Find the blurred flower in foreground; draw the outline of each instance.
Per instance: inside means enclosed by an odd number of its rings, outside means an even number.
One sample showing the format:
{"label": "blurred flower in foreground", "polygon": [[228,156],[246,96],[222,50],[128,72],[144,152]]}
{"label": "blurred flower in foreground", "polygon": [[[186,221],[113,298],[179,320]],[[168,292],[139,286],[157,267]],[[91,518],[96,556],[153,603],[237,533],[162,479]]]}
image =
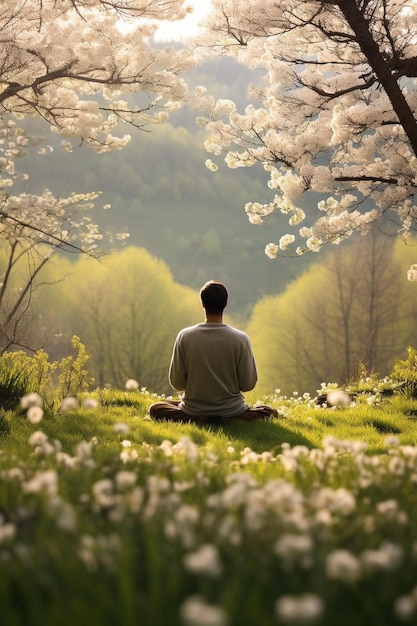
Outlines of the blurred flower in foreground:
{"label": "blurred flower in foreground", "polygon": [[227,616],[222,608],[218,606],[208,604],[201,596],[191,596],[181,605],[180,614],[182,622],[185,626],[227,626],[228,622]]}
{"label": "blurred flower in foreground", "polygon": [[43,416],[43,410],[41,407],[37,406],[32,406],[28,409],[27,414],[27,418],[31,423],[36,424],[40,422],[42,420]]}
{"label": "blurred flower in foreground", "polygon": [[306,624],[312,624],[316,622],[322,617],[324,610],[323,602],[319,596],[311,593],[308,593],[297,596],[285,595],[278,599],[275,606],[277,616],[283,623]]}
{"label": "blurred flower in foreground", "polygon": [[417,281],[417,264],[413,264],[407,272],[407,278],[408,280],[413,282]]}
{"label": "blurred flower in foreground", "polygon": [[63,399],[61,403],[60,410],[61,413],[65,413],[65,412],[78,409],[79,405],[78,400],[75,396],[68,396]]}
{"label": "blurred flower in foreground", "polygon": [[328,392],[327,397],[327,404],[331,406],[349,406],[350,402],[350,397],[348,393],[344,391],[340,390],[333,390]]}
{"label": "blurred flower in foreground", "polygon": [[201,574],[213,577],[219,576],[222,572],[222,566],[217,547],[211,544],[204,544],[198,548],[195,552],[191,553],[185,555],[183,561],[185,568],[189,571],[197,574]]}
{"label": "blurred flower in foreground", "polygon": [[114,424],[113,428],[116,433],[123,434],[127,434],[129,431],[129,425],[123,422],[118,422]]}
{"label": "blurred flower in foreground", "polygon": [[125,387],[127,391],[134,391],[138,389],[139,387],[139,383],[134,379],[131,378],[127,380],[125,384]]}
{"label": "blurred flower in foreground", "polygon": [[41,407],[43,403],[42,399],[40,395],[34,392],[26,394],[20,399],[20,406],[22,410],[25,410],[30,408],[31,407]]}
{"label": "blurred flower in foreground", "polygon": [[98,401],[96,399],[89,397],[90,398],[86,398],[83,400],[82,407],[85,409],[97,409],[99,405]]}

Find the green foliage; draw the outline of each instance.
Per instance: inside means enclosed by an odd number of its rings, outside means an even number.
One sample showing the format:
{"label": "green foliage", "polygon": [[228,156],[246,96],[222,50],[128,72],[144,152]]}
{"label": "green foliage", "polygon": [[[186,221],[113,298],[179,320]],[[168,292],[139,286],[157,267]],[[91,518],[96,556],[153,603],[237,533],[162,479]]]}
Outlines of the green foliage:
{"label": "green foliage", "polygon": [[73,336],[72,341],[72,345],[76,353],[75,357],[73,356],[64,357],[59,364],[59,368],[60,372],[58,377],[59,391],[62,397],[70,396],[87,390],[95,380],[89,376],[88,371],[84,368],[89,358],[85,347],[81,342],[79,337]]}
{"label": "green foliage", "polygon": [[[89,373],[100,387],[109,386],[123,388],[127,379],[134,378],[142,386],[162,393],[170,391],[167,376],[169,362],[175,336],[180,328],[200,321],[203,317],[198,294],[189,288],[176,284],[166,264],[151,255],[144,249],[129,247],[121,251],[110,254],[99,261],[92,259],[78,259],[60,290],[60,297],[54,307],[49,307],[45,298],[42,307],[42,317],[45,321],[54,316],[48,325],[53,327],[55,319],[59,319],[63,331],[62,342],[68,344],[68,332],[80,337],[90,357],[87,368]],[[61,379],[61,385],[75,393],[75,386],[70,379],[74,373],[77,381],[77,372],[71,372],[68,381]]]}
{"label": "green foliage", "polygon": [[0,356],[0,397],[4,403],[14,406],[17,405],[21,397],[25,394],[33,391],[45,396],[51,389],[52,379],[52,375],[58,364],[50,362],[48,356],[43,350],[39,350],[32,356],[23,351],[9,352]]}
{"label": "green foliage", "polygon": [[[271,229],[276,232],[285,231],[288,218],[279,213],[270,216],[264,225],[252,226],[245,215],[244,206],[249,199],[268,200],[270,193],[266,185],[267,176],[262,167],[230,169],[225,166],[213,174],[205,165],[207,154],[203,147],[204,137],[197,129],[194,119],[189,119],[188,128],[166,124],[154,128],[150,134],[131,128],[132,141],[122,151],[92,155],[89,151],[79,150],[76,157],[57,148],[52,155],[30,160],[22,165],[29,174],[33,190],[46,186],[57,193],[63,193],[63,188],[84,191],[100,189],[102,205],[109,204],[113,208],[103,211],[98,205],[93,214],[102,231],[128,231],[130,244],[147,250],[167,263],[178,282],[197,290],[209,278],[220,279],[232,287],[229,310],[233,314],[243,314],[247,318],[256,300],[267,293],[277,293],[311,261],[310,257],[293,259],[281,257],[278,267],[265,256],[264,249],[270,238]],[[108,250],[121,245],[113,234],[103,238],[102,247]],[[34,125],[33,133],[48,134],[48,129]],[[224,86],[229,92],[235,79],[234,75],[232,81]],[[48,137],[47,142],[54,146],[54,137]],[[237,74],[242,71],[242,67],[234,67]]]}
{"label": "green foliage", "polygon": [[0,401],[3,408],[14,408],[18,403],[20,398],[30,386],[30,372],[18,369],[9,357],[9,355],[2,355],[0,358]]}
{"label": "green foliage", "polygon": [[324,380],[343,385],[357,377],[361,366],[380,377],[388,376],[395,360],[416,337],[415,324],[416,309],[415,286],[406,280],[405,275],[414,255],[413,247],[405,247],[402,242],[388,243],[386,239],[370,237],[365,243],[362,237],[352,244],[330,249],[323,261],[313,265],[282,294],[262,299],[255,307],[247,329],[251,338],[258,365],[261,391],[270,393],[279,387],[285,394],[303,390],[314,394]]}
{"label": "green foliage", "polygon": [[395,363],[391,373],[392,380],[400,383],[405,392],[412,397],[417,397],[417,350],[414,348],[409,346],[407,349],[407,358],[403,360],[397,360]]}
{"label": "green foliage", "polygon": [[36,351],[32,356],[23,351],[9,352],[0,356],[0,400],[4,409],[15,409],[24,395],[34,391],[40,395],[44,402],[52,404],[55,398],[59,400],[69,395],[81,393],[89,388],[93,381],[84,367],[89,357],[84,346],[78,337],[74,336],[72,340],[72,345],[75,351],[75,356],[67,356],[58,361],[51,361],[47,353],[42,350]]}

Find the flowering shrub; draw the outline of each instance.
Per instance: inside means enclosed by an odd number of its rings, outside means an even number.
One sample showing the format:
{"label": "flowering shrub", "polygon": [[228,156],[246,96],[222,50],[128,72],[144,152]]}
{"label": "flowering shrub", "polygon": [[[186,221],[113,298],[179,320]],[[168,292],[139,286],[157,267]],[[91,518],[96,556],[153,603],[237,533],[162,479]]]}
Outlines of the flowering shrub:
{"label": "flowering shrub", "polygon": [[[0,356],[0,397],[4,400],[10,399],[18,402],[20,398],[30,392],[39,393],[43,398],[51,397],[55,395],[61,398],[68,395],[87,390],[93,381],[89,376],[85,366],[89,358],[86,352],[85,347],[76,335],[71,340],[76,355],[62,358],[59,362],[51,362],[47,353],[43,350],[38,350],[32,356],[23,351],[7,352]],[[53,376],[58,373],[57,380]]]}

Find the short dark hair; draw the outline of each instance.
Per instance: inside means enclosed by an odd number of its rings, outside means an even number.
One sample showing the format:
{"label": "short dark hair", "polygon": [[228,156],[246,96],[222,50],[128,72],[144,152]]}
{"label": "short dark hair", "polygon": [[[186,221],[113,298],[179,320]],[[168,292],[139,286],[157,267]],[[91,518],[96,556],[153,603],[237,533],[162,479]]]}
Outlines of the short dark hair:
{"label": "short dark hair", "polygon": [[201,300],[207,314],[221,314],[226,306],[228,299],[228,293],[226,287],[221,282],[210,280],[201,288],[200,293]]}

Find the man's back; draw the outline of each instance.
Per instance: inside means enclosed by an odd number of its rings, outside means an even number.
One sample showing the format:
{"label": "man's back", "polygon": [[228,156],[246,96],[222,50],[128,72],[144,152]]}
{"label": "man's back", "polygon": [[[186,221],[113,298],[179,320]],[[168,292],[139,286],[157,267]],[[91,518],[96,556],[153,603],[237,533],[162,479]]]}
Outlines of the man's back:
{"label": "man's back", "polygon": [[239,415],[248,408],[241,392],[252,390],[258,380],[255,363],[249,339],[245,333],[226,324],[205,322],[182,330],[178,335],[174,346],[169,375],[172,386],[179,391],[185,391],[184,398],[179,407],[190,415],[221,415],[226,417]]}

